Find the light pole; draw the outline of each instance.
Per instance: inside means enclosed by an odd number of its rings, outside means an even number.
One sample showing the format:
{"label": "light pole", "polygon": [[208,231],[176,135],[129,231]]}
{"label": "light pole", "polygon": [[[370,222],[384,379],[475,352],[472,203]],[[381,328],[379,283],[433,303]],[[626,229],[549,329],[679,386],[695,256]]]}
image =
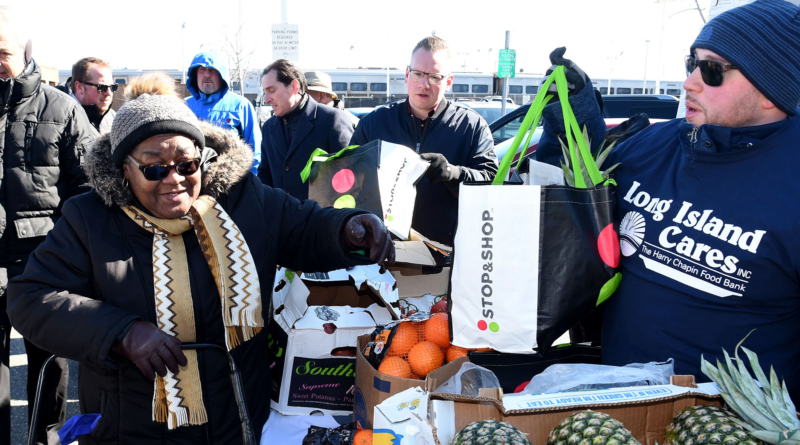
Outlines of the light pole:
{"label": "light pole", "polygon": [[613,69],[613,61],[615,60],[623,54],[623,52],[619,52],[621,53],[617,56],[609,57],[609,64],[610,68],[608,81],[607,94],[612,94],[611,91],[611,81]]}
{"label": "light pole", "polygon": [[181,28],[182,40],[181,63],[181,83],[185,85],[186,84],[185,73],[185,31],[184,33],[186,23],[184,21]]}
{"label": "light pole", "polygon": [[647,94],[647,64],[649,52],[649,44],[650,40],[648,38],[646,41],[646,54],[644,71],[643,90],[643,94]]}

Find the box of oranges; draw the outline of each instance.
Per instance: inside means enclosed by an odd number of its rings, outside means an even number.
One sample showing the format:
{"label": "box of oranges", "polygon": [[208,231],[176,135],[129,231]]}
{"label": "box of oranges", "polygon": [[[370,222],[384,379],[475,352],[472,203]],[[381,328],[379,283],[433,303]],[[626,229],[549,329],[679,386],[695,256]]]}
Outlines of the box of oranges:
{"label": "box of oranges", "polygon": [[356,361],[355,419],[365,427],[372,427],[374,407],[393,395],[410,388],[421,386],[428,392],[436,388],[429,388],[433,381],[442,382],[456,373],[467,359],[468,350],[450,344],[450,331],[448,314],[443,312],[434,314],[422,312],[411,315],[408,319],[388,323],[378,327],[372,334],[359,337]]}
{"label": "box of oranges", "polygon": [[357,336],[373,332],[377,326],[398,318],[384,297],[390,298],[397,293],[393,291],[394,280],[388,272],[380,273],[377,264],[323,273],[297,273],[283,269],[277,271],[273,297],[273,322],[270,327],[269,338],[273,387],[270,407],[286,415],[306,415],[317,411],[327,415],[347,415],[353,411]]}

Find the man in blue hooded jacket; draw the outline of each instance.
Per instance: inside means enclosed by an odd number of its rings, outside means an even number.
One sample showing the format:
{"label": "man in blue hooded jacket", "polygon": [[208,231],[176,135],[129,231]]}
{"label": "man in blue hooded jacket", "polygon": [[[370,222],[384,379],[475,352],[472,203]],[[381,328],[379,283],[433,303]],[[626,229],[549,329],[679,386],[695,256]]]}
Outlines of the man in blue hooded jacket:
{"label": "man in blue hooded jacket", "polygon": [[232,92],[230,88],[230,81],[229,72],[223,55],[213,51],[198,53],[193,59],[187,71],[187,88],[192,95],[186,99],[187,104],[198,118],[209,121],[223,127],[237,131],[241,138],[250,145],[254,152],[254,162],[251,171],[257,174],[257,169],[261,161],[261,132],[253,106],[247,99]]}
{"label": "man in blue hooded jacket", "polygon": [[[603,363],[613,365],[675,359],[675,374],[693,374],[706,381],[700,370],[700,354],[713,363],[721,356],[721,347],[732,353],[737,343],[755,328],[744,345],[758,354],[763,369],[773,366],[779,378],[784,378],[795,403],[800,397],[800,285],[800,218],[798,170],[800,166],[800,48],[796,41],[800,31],[800,8],[784,0],[760,0],[725,12],[707,23],[691,47],[686,62],[688,77],[685,82],[687,117],[651,125],[617,147],[602,168],[621,163],[616,172],[620,226],[622,282],[606,308],[602,336]],[[563,121],[559,124],[560,104],[546,107],[545,135],[540,142],[537,159],[555,163],[561,151],[556,135],[563,132]],[[596,103],[593,112],[575,116],[591,130],[601,116]],[[573,109],[590,110],[585,103],[580,107],[581,93],[568,96]],[[573,70],[572,62],[563,59],[552,61]],[[602,133],[591,135],[593,141],[602,139]]]}

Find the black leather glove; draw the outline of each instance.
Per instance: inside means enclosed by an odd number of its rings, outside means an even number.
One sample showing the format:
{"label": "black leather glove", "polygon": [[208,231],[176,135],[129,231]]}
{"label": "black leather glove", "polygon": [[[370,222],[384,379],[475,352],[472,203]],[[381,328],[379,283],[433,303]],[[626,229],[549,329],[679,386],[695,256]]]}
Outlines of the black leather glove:
{"label": "black leather glove", "polygon": [[372,214],[363,214],[352,217],[344,226],[342,235],[346,248],[352,251],[364,249],[369,251],[370,260],[383,266],[387,260],[389,264],[393,264],[395,260],[395,250],[389,232],[378,217]]}
{"label": "black leather glove", "polygon": [[426,171],[425,176],[429,177],[432,185],[441,181],[445,183],[458,180],[461,174],[461,168],[457,166],[448,163],[447,159],[441,153],[425,153],[420,155],[421,158],[425,160],[430,161],[430,165]]}
{"label": "black leather glove", "polygon": [[[568,83],[569,96],[572,96],[580,92],[587,84],[591,86],[591,82],[586,73],[570,60],[563,57],[566,51],[566,47],[559,47],[552,51],[549,57],[552,65],[546,72],[546,76],[544,77],[542,83],[550,75],[557,66],[565,66],[565,76]],[[553,82],[548,89],[548,92],[555,94],[555,100],[559,99],[555,82]]]}
{"label": "black leather glove", "polygon": [[183,352],[179,347],[181,343],[178,339],[165,333],[149,322],[139,320],[134,322],[129,331],[117,345],[113,347],[113,352],[133,362],[148,379],[155,380],[155,374],[165,377],[167,368],[174,374],[178,372],[180,366],[187,365],[187,360]]}

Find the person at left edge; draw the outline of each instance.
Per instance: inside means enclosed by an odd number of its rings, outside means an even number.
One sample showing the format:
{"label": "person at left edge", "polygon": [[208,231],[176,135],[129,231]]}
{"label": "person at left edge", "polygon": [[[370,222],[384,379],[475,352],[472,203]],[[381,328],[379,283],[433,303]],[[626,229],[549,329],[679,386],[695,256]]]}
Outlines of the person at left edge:
{"label": "person at left edge", "polygon": [[292,196],[302,200],[308,198],[308,182],[303,183],[300,174],[315,149],[319,148],[329,153],[335,153],[347,146],[353,132],[353,127],[348,117],[349,113],[329,106],[321,106],[308,93],[308,87],[305,75],[293,63],[280,58],[265,68],[262,74],[262,86],[264,93],[264,101],[272,106],[273,116],[265,122],[262,129],[263,135],[262,151],[264,158],[258,170],[258,176],[264,184],[283,189]]}
{"label": "person at left edge", "polygon": [[9,285],[8,316],[24,337],[57,355],[80,362],[79,400],[82,413],[98,413],[102,416],[93,431],[79,440],[84,444],[188,445],[201,444],[242,444],[241,424],[231,385],[228,361],[217,351],[181,351],[181,342],[210,343],[227,347],[239,368],[246,402],[257,442],[270,411],[271,374],[268,338],[272,291],[277,263],[294,270],[323,271],[395,260],[390,236],[378,217],[358,209],[321,209],[314,201],[298,201],[280,190],[263,185],[249,170],[252,161],[249,147],[233,133],[197,119],[174,92],[174,80],[165,75],[147,74],[129,84],[129,100],[119,109],[110,133],[100,136],[87,153],[86,170],[94,190],[65,202],[62,218],[43,243],[31,254],[26,271]]}
{"label": "person at left edge", "polygon": [[193,59],[187,71],[187,88],[192,95],[186,98],[187,104],[198,118],[209,121],[224,128],[235,130],[238,134],[253,150],[253,164],[250,171],[256,173],[262,157],[261,150],[261,132],[253,106],[246,98],[234,93],[230,87],[231,83],[228,68],[225,62],[225,56],[214,51],[198,53]]}

